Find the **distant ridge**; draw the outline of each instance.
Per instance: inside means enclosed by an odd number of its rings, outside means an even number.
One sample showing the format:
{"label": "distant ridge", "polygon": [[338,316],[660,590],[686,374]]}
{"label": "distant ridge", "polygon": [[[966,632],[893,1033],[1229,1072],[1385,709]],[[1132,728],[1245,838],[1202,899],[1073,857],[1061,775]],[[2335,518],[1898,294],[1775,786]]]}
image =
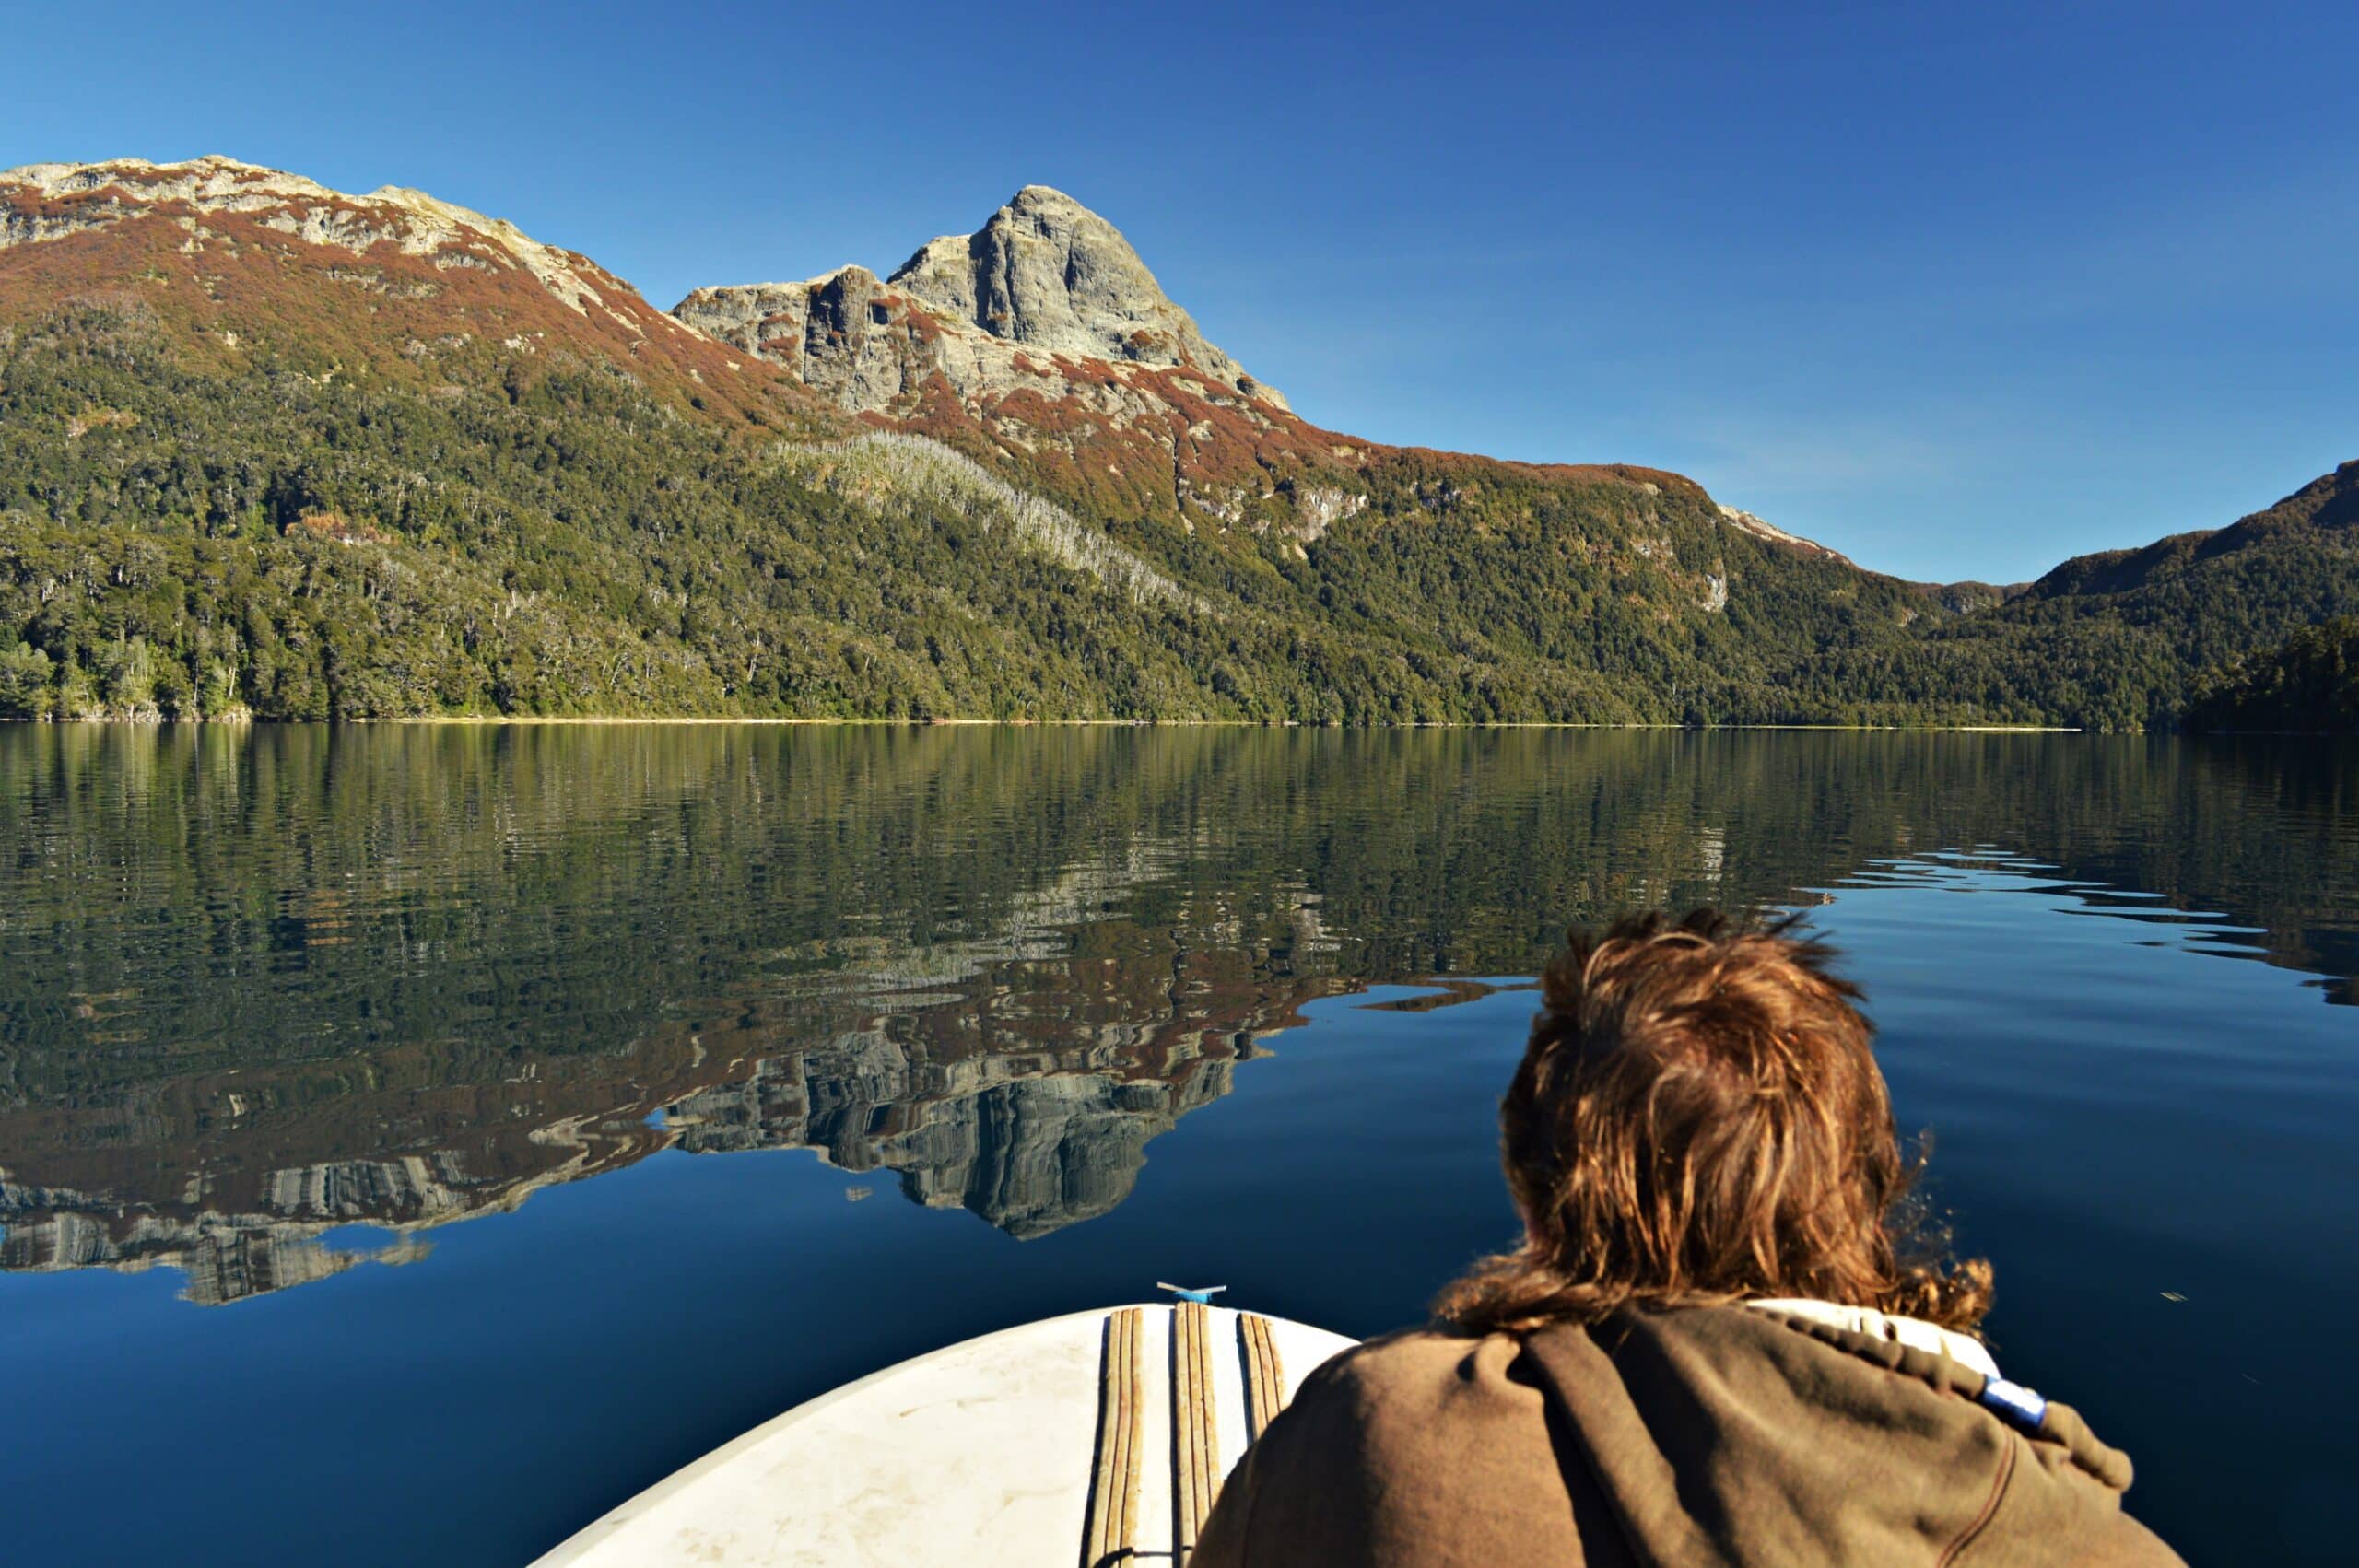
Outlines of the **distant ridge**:
{"label": "distant ridge", "polygon": [[2037,598],[2134,592],[2212,562],[2225,561],[2247,552],[2303,540],[2333,541],[2346,550],[2359,549],[2359,461],[2348,462],[2266,509],[2249,514],[2225,528],[2177,533],[2140,548],[2100,552],[2071,558],[2052,569],[2024,591]]}

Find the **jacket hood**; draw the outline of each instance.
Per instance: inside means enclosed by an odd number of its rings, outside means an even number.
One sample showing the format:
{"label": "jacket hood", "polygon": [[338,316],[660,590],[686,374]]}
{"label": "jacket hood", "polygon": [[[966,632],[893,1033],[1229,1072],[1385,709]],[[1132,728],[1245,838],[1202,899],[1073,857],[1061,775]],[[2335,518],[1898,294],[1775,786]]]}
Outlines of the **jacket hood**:
{"label": "jacket hood", "polygon": [[2128,1457],[2098,1441],[2075,1412],[1945,1355],[1790,1311],[1706,1308],[1621,1315],[1598,1326],[1547,1328],[1527,1337],[1524,1356],[1636,1562],[1654,1563],[1862,1562],[2004,1563],[2075,1560],[2071,1543],[2104,1535],[2132,1477]]}
{"label": "jacket hood", "polygon": [[1312,1371],[1224,1484],[1188,1568],[1288,1568],[1332,1563],[1373,1568],[1485,1568],[1529,1562],[1592,1568],[1719,1568],[1735,1564],[1860,1564],[1873,1568],[2025,1568],[2069,1562],[2083,1568],[2163,1568],[2180,1560],[2119,1507],[2131,1469],[2071,1410],[1991,1375],[1987,1353],[1919,1323],[1808,1302],[1625,1313],[1597,1324],[1475,1336],[1426,1329],[1367,1342]]}

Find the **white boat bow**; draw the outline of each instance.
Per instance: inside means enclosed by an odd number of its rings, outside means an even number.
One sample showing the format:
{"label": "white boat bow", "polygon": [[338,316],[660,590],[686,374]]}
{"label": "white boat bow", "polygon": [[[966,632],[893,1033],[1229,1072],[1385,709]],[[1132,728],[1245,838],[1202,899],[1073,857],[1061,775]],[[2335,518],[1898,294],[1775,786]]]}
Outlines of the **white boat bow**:
{"label": "white boat bow", "polygon": [[1141,1556],[1182,1562],[1222,1479],[1310,1371],[1355,1341],[1286,1320],[1188,1301],[1086,1312],[1022,1325],[922,1355],[816,1398],[697,1460],[594,1522],[539,1560],[541,1568],[896,1564],[952,1560],[974,1568],[1106,1563]]}

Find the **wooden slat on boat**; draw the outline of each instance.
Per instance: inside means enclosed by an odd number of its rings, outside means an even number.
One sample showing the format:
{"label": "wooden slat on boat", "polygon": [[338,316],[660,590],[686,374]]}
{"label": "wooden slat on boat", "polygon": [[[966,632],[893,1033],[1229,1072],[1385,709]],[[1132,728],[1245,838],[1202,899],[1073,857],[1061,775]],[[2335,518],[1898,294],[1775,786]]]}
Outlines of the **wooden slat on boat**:
{"label": "wooden slat on boat", "polygon": [[1242,1314],[1237,1318],[1246,1387],[1246,1409],[1249,1420],[1249,1442],[1257,1440],[1285,1402],[1283,1369],[1273,1328],[1268,1318],[1253,1314]]}
{"label": "wooden slat on boat", "polygon": [[1184,1301],[1174,1306],[1172,1323],[1172,1389],[1175,1523],[1173,1542],[1175,1568],[1182,1568],[1196,1543],[1220,1479],[1212,1360],[1205,1305]]}
{"label": "wooden slat on boat", "polygon": [[1110,1313],[1106,1316],[1101,1361],[1097,1445],[1082,1568],[1101,1568],[1133,1560],[1137,1541],[1144,1404],[1141,1309],[1130,1308]]}

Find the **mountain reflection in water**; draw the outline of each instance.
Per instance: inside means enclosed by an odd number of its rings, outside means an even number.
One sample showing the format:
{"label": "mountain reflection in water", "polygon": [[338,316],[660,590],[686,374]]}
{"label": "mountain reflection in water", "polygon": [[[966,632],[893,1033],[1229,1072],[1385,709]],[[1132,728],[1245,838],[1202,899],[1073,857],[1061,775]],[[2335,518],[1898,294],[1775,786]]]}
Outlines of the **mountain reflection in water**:
{"label": "mountain reflection in water", "polygon": [[514,1208],[540,1188],[613,1171],[658,1152],[810,1148],[848,1171],[890,1170],[913,1201],[965,1208],[1018,1239],[1104,1215],[1133,1191],[1153,1139],[1211,1101],[1314,999],[1393,981],[1532,974],[1567,923],[1649,904],[1783,905],[1894,858],[1991,845],[2159,914],[2205,922],[2210,949],[2318,974],[2325,1002],[2349,1003],[2359,969],[2359,848],[2349,826],[2353,755],[2331,745],[2013,735],[795,730],[713,727],[121,730],[37,726],[0,731],[0,1268],[180,1268],[191,1300],[213,1305],[425,1252],[437,1224]]}
{"label": "mountain reflection in water", "polygon": [[[428,1226],[514,1207],[541,1187],[615,1170],[669,1145],[697,1153],[810,1147],[848,1171],[893,1170],[909,1198],[930,1206],[961,1205],[1019,1238],[1104,1213],[1131,1192],[1150,1140],[1228,1088],[1257,1037],[1295,1024],[1296,1002],[1336,989],[1332,982],[1256,975],[1232,953],[1184,946],[1185,931],[1100,929],[1085,956],[1071,933],[1148,872],[1133,864],[1091,869],[1027,898],[1001,936],[897,954],[857,945],[840,974],[782,980],[764,1000],[702,1004],[688,1018],[653,1018],[620,1048],[473,1053],[373,1048],[363,1055],[125,1087],[125,1112],[84,1155],[93,1117],[61,1109],[47,1118],[62,1146],[38,1157],[14,1114],[0,1114],[0,1143],[14,1163],[36,1159],[45,1182],[0,1184],[0,1267],[172,1266],[187,1271],[189,1299],[208,1305],[328,1276],[365,1261],[405,1263],[423,1255]],[[357,1223],[386,1229],[399,1239],[367,1249],[335,1235]],[[1288,929],[1295,942],[1315,942],[1316,919],[1299,910]]]}

